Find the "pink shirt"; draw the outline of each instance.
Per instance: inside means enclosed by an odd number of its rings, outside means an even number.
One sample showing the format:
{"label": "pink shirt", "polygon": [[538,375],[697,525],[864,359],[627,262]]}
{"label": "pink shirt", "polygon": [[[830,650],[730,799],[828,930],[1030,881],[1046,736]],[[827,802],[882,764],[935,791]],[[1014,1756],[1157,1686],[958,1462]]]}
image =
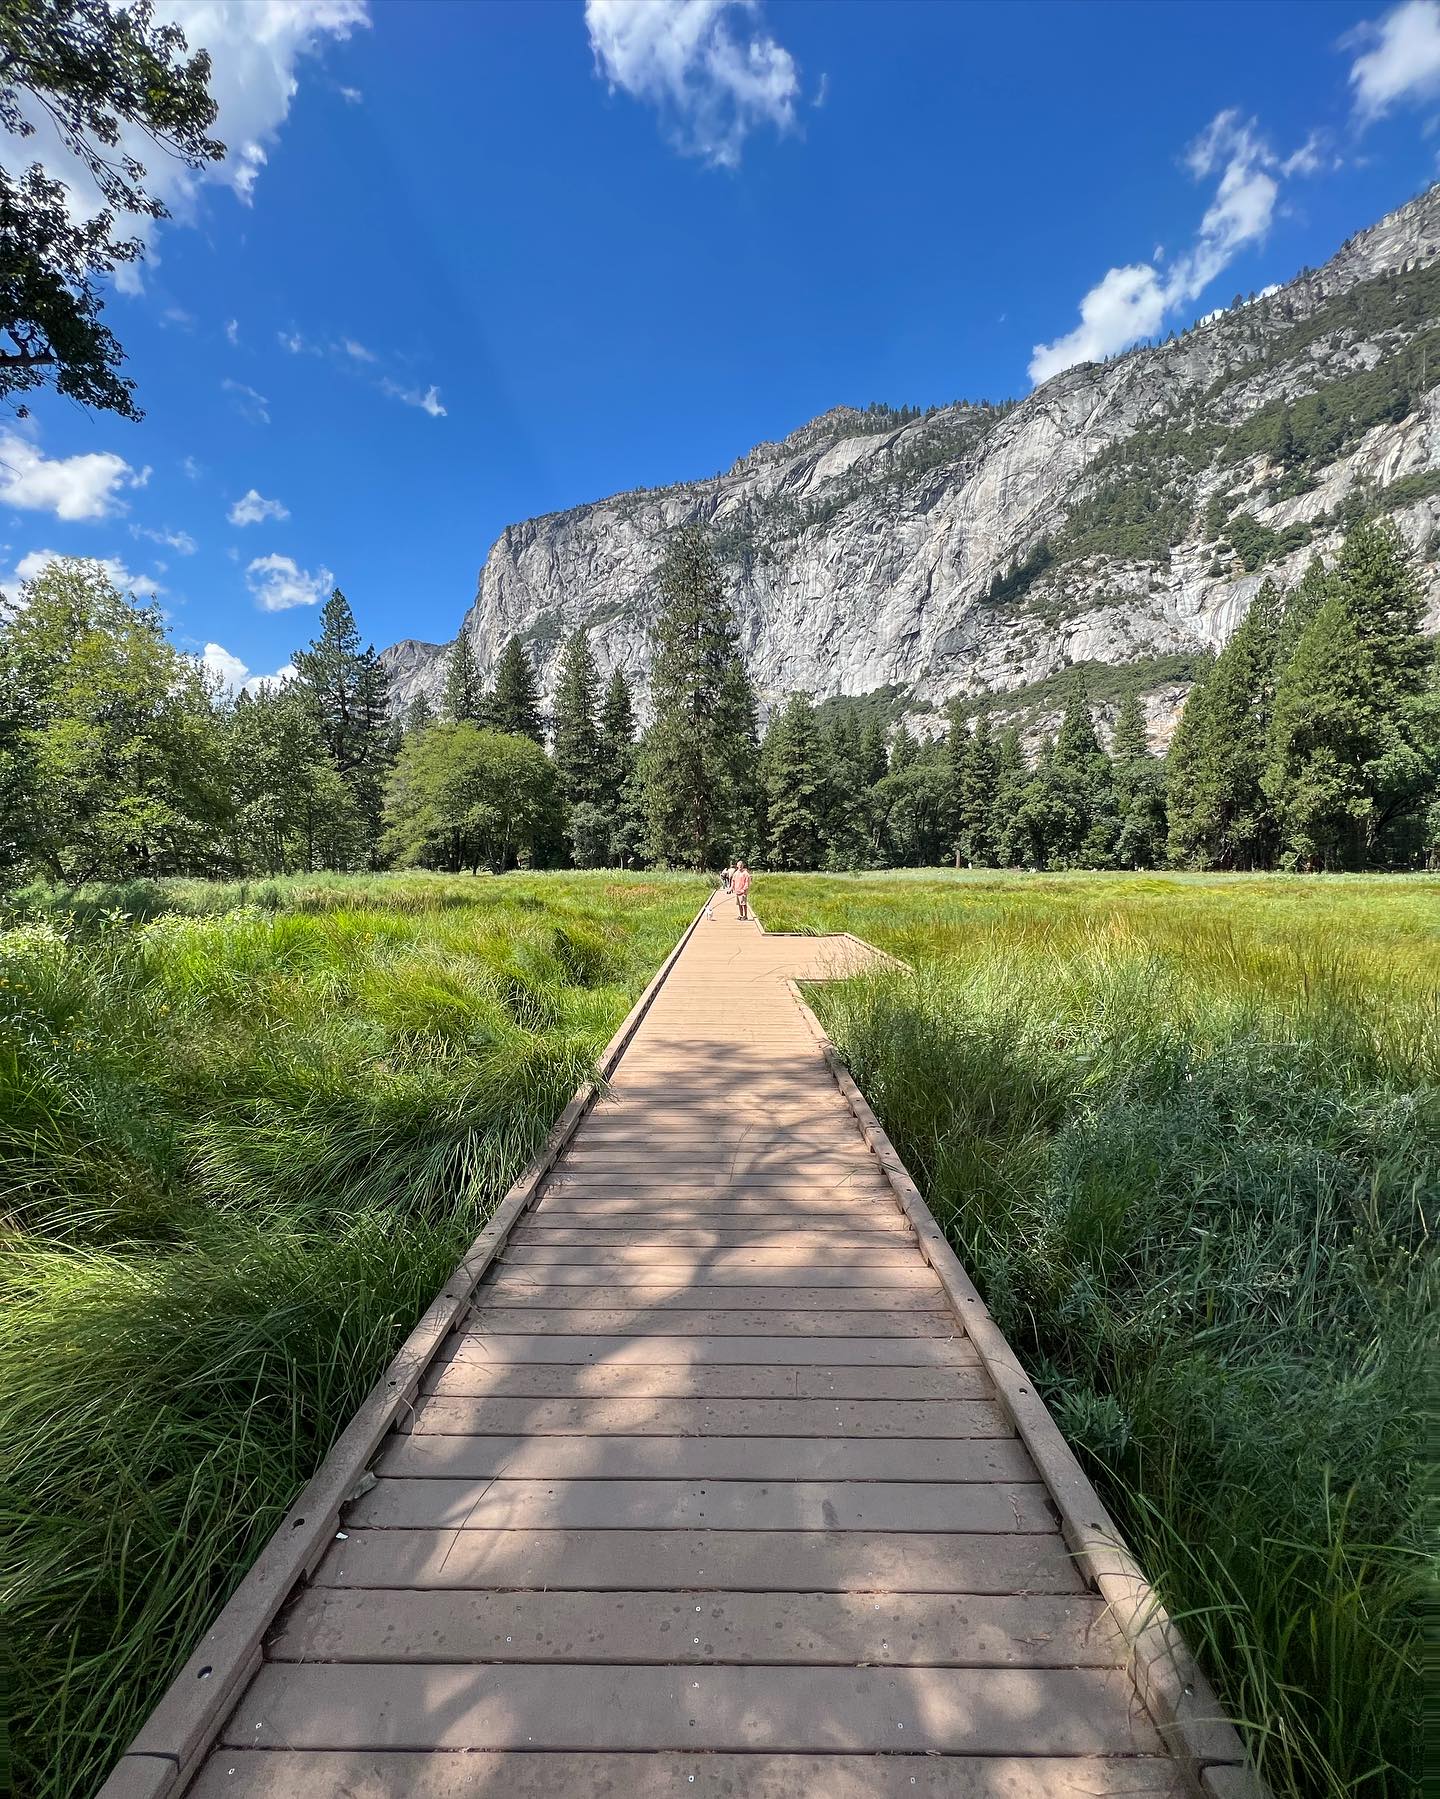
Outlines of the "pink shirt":
{"label": "pink shirt", "polygon": [[747,893],[751,884],[751,876],[749,870],[738,870],[732,878],[732,886],[735,893],[742,895]]}

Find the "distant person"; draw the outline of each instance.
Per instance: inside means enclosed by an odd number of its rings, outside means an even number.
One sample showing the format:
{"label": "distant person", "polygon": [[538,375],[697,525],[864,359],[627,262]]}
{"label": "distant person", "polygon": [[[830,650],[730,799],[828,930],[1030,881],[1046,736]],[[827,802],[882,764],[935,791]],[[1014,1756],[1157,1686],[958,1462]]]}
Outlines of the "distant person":
{"label": "distant person", "polygon": [[732,885],[734,873],[734,868],[728,860],[721,877],[725,893],[729,894],[732,890]]}
{"label": "distant person", "polygon": [[737,901],[737,908],[739,919],[749,920],[748,895],[751,884],[751,874],[744,860],[740,858],[736,863],[732,878],[732,889]]}

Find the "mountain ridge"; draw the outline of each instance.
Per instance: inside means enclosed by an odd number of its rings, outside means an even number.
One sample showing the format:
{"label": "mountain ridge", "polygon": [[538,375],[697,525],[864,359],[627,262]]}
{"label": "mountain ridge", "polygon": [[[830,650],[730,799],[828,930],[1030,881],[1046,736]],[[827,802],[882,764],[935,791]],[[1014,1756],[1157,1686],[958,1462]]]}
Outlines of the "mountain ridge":
{"label": "mountain ridge", "polygon": [[[1074,663],[1116,668],[1204,655],[1225,642],[1268,573],[1288,586],[1314,553],[1331,554],[1356,511],[1391,510],[1420,557],[1432,625],[1440,618],[1437,396],[1440,302],[1440,183],[1352,237],[1322,267],[1210,316],[1168,341],[1062,371],[1021,400],[905,409],[834,407],[777,440],[756,445],[719,476],[631,491],[507,525],[489,553],[463,627],[485,672],[511,634],[527,642],[548,696],[565,635],[586,624],[603,674],[618,665],[643,684],[654,612],[650,581],[669,532],[686,523],[707,525],[726,564],[750,668],[766,708],[797,687],[824,701],[894,689],[917,725],[954,695],[996,703],[1041,688]],[[421,693],[438,702],[448,647],[409,639],[382,652],[397,709]],[[1171,679],[1145,691],[1152,736],[1165,740],[1188,683]]]}

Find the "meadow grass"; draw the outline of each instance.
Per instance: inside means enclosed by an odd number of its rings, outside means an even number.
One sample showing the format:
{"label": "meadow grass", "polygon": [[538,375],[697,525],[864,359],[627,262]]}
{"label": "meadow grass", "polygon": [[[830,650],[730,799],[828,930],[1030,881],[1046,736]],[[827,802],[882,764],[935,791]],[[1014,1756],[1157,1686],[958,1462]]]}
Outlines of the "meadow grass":
{"label": "meadow grass", "polygon": [[74,1799],[93,1790],[545,1132],[696,908],[707,885],[681,876],[512,876],[497,881],[418,874],[223,885],[181,881],[67,893],[34,888],[19,895],[0,934],[0,1504],[5,1526],[0,1601],[6,1616],[16,1789],[31,1799]]}
{"label": "meadow grass", "polygon": [[1275,1793],[1319,1799],[1418,1791],[1422,1760],[1422,1625],[1437,1592],[1427,1530],[1427,1413],[1440,1285],[1432,1243],[1440,1181],[1440,883],[1433,880],[933,875],[762,879],[756,900],[769,930],[849,929],[914,965],[815,987],[810,996],[976,1280],[1219,1687]]}

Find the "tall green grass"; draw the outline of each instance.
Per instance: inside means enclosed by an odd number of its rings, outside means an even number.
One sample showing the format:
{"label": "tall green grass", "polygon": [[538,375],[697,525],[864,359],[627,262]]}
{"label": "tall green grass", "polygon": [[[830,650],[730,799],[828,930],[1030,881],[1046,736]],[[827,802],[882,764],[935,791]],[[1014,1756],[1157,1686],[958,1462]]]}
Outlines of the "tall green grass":
{"label": "tall green grass", "polygon": [[699,903],[705,887],[687,878],[588,876],[459,880],[423,875],[292,879],[250,887],[177,882],[66,894],[33,888],[20,896],[0,937],[0,1600],[5,1615],[17,1790],[36,1799],[75,1799],[93,1789],[530,1154]]}
{"label": "tall green grass", "polygon": [[1143,1563],[1211,1672],[1276,1793],[1326,1799],[1416,1791],[1422,1762],[1422,1623],[1437,1590],[1426,1530],[1427,1412],[1440,1289],[1433,1238],[1440,1166],[1440,882],[1238,880],[1195,882],[1143,877],[836,879],[763,880],[757,897],[768,929],[848,928],[913,963],[914,975],[888,971],[814,989],[813,1000],[991,1306],[1122,1520]]}

